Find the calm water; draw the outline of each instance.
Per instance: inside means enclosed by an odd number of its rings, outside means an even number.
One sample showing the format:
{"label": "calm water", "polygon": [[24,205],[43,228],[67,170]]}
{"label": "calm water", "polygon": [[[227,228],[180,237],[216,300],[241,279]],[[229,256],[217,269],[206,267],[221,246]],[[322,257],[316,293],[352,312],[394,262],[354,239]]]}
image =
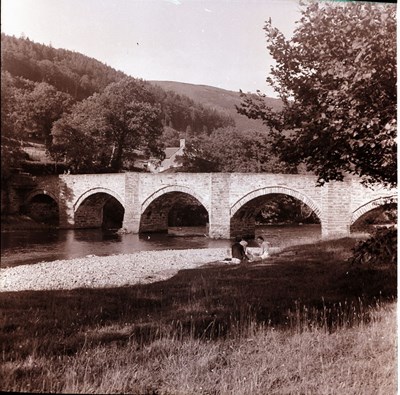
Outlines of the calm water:
{"label": "calm water", "polygon": [[[1,232],[1,267],[6,267],[40,262],[83,257],[90,255],[104,256],[109,255],[130,253],[140,251],[153,250],[224,247],[229,248],[231,244],[231,240],[215,240],[204,236],[205,228],[175,228],[171,231],[180,235],[178,237],[171,234],[156,234],[146,235],[130,234],[120,235],[110,231],[104,231],[100,229],[70,230],[23,231]],[[290,245],[307,243],[319,240],[321,233],[320,225],[307,225],[297,226],[269,226],[257,227],[256,235],[262,234],[270,242],[272,247],[284,247]],[[255,245],[251,241],[248,246]]]}

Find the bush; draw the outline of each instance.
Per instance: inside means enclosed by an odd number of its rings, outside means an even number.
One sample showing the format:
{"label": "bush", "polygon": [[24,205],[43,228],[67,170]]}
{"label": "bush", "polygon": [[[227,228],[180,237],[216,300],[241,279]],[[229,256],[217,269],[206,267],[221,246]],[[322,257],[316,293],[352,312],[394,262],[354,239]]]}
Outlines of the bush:
{"label": "bush", "polygon": [[397,226],[393,226],[388,228],[378,228],[374,234],[368,239],[357,244],[353,249],[353,255],[350,259],[352,263],[357,264],[386,265],[388,264],[393,265],[397,265]]}

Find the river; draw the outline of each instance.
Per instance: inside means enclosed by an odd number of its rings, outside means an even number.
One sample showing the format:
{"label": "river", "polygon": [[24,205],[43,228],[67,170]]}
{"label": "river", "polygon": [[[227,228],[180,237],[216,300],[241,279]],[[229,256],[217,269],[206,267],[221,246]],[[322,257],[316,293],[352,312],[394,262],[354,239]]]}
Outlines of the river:
{"label": "river", "polygon": [[[117,234],[116,232],[99,229],[69,230],[49,230],[7,231],[1,233],[1,268],[27,264],[32,264],[44,261],[50,261],[83,257],[90,255],[102,256],[131,253],[146,250],[154,250],[225,247],[230,248],[231,240],[219,240],[211,239],[205,236],[205,228],[198,227],[192,228],[171,228],[168,234],[164,233],[156,234]],[[321,237],[321,225],[288,225],[282,226],[272,225],[270,226],[257,226],[256,235],[262,235],[270,242],[272,247],[284,247],[297,244],[313,243]],[[248,246],[255,246],[253,239]]]}

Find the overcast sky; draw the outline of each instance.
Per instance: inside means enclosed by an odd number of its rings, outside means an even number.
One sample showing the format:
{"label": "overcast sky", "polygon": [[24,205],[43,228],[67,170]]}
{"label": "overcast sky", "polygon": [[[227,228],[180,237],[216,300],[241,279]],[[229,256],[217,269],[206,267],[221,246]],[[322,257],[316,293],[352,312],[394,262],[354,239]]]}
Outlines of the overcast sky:
{"label": "overcast sky", "polygon": [[298,0],[18,0],[1,0],[1,31],[17,37],[24,35],[33,41],[79,52],[105,63],[132,76],[149,80],[169,80],[214,86],[235,91],[241,90],[254,92],[258,89],[270,95],[274,94],[265,81],[271,62],[267,49],[263,27],[266,20],[271,18],[274,25],[287,35],[291,34],[300,15]]}

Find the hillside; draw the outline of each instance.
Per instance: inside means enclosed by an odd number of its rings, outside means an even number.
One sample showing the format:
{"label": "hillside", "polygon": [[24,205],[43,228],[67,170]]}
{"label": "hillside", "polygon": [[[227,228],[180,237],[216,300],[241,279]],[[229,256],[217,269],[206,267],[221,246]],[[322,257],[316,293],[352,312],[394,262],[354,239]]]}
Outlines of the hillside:
{"label": "hillside", "polygon": [[[235,105],[239,106],[241,101],[240,94],[241,93],[210,86],[170,81],[149,81],[149,82],[162,88],[167,91],[172,91],[180,95],[183,95],[188,97],[194,101],[203,105],[214,109],[219,112],[231,117],[235,121],[237,129],[241,131],[245,131],[249,129],[261,130],[265,128],[261,121],[249,119],[245,116],[237,113]],[[279,99],[269,98],[265,98],[268,105],[275,109],[279,110],[282,108],[282,104]]]}
{"label": "hillside", "polygon": [[[20,98],[25,97],[25,101],[34,102],[41,101],[43,95],[49,97],[50,93],[61,98],[60,92],[64,93],[62,107],[57,115],[48,124],[48,130],[52,124],[62,113],[68,109],[66,105],[67,100],[69,105],[81,101],[96,93],[100,93],[109,85],[127,77],[126,74],[94,59],[79,53],[63,49],[58,49],[31,41],[29,38],[18,38],[1,33],[2,75],[2,93],[4,97]],[[182,94],[178,95],[172,90],[168,92],[161,88],[157,88],[148,82],[144,82],[155,96],[155,100],[161,107],[163,115],[163,124],[181,133],[186,133],[189,128],[194,135],[199,134],[206,130],[208,134],[219,128],[234,124],[233,120],[224,113],[220,113],[208,106],[204,107],[198,102]],[[25,108],[22,114],[16,115],[10,123],[14,123],[21,120],[31,109]],[[14,108],[25,107],[22,103],[15,103]],[[33,123],[25,125],[25,130],[31,130]],[[14,110],[10,108],[5,115],[10,114]],[[45,95],[39,93],[46,89],[47,91]],[[11,98],[7,104],[11,106]],[[40,130],[34,133],[40,135]],[[48,84],[45,88],[44,84]],[[37,112],[37,108],[33,112]]]}
{"label": "hillside", "polygon": [[[24,142],[24,150],[35,163],[40,156],[42,163],[46,150],[52,147],[52,128],[54,123],[71,111],[77,103],[84,101],[96,93],[101,94],[107,87],[129,77],[125,73],[116,70],[109,66],[85,55],[64,49],[59,49],[33,42],[28,38],[18,38],[1,33],[1,51],[2,63],[1,67],[2,137],[8,137],[7,141],[2,138],[2,152],[10,154],[10,164],[15,162],[12,158],[17,148],[9,145],[12,140]],[[205,132],[209,134],[216,129],[235,125],[230,117],[207,106],[202,105],[188,97],[155,86],[144,80],[143,83],[154,98],[154,102],[161,108],[161,121],[168,133],[162,136],[162,142],[167,145],[178,142],[180,137],[187,135],[194,136]],[[143,80],[130,77],[138,82]],[[36,145],[27,147],[31,143]]]}
{"label": "hillside", "polygon": [[[46,171],[49,164],[52,170],[54,161],[59,162],[59,157],[66,161],[68,148],[74,149],[74,139],[62,147],[55,145],[54,136],[68,135],[72,122],[79,114],[80,109],[90,105],[91,101],[97,100],[123,81],[128,80],[138,89],[142,84],[151,103],[160,108],[160,121],[162,125],[159,146],[177,146],[181,138],[191,139],[196,137],[218,139],[223,143],[234,138],[226,130],[236,128],[235,142],[253,133],[260,133],[265,136],[251,135],[250,140],[267,137],[264,125],[259,121],[250,119],[237,113],[235,106],[240,106],[241,100],[240,93],[209,86],[175,82],[147,81],[130,77],[97,60],[76,52],[36,43],[27,38],[18,38],[1,33],[1,51],[2,59],[1,72],[2,166],[2,178],[7,179],[15,168],[37,173]],[[90,138],[93,128],[85,129],[84,124],[78,122],[74,127],[74,132]],[[111,148],[114,143],[109,140],[104,146],[104,157],[112,156]],[[266,98],[267,104],[279,110],[281,104],[278,99]],[[68,125],[60,130],[54,130],[56,124]],[[93,150],[98,151],[100,147],[98,143]],[[125,161],[123,166],[130,166],[129,161]],[[69,165],[74,158],[68,157]],[[48,152],[52,152],[52,158],[48,157]],[[218,130],[218,136],[211,134]],[[87,108],[82,112],[87,115]],[[122,150],[130,150],[124,146]]]}
{"label": "hillside", "polygon": [[[11,87],[19,88],[23,95],[37,87],[41,83],[47,83],[54,87],[57,92],[62,92],[70,96],[72,102],[81,101],[96,92],[101,92],[108,85],[128,76],[124,73],[85,55],[64,49],[59,49],[33,42],[27,38],[18,38],[1,33],[2,74],[7,71],[10,75],[9,80],[7,96],[10,92]],[[216,128],[236,124],[236,128],[240,131],[265,129],[260,121],[250,119],[237,113],[235,105],[241,105],[240,93],[209,86],[167,81],[148,81],[153,86],[157,86],[155,93],[164,113],[164,125],[171,127],[180,133],[185,133],[189,125],[193,134],[198,134],[205,130],[209,133]],[[282,106],[278,99],[266,98],[268,105],[278,109]]]}
{"label": "hillside", "polygon": [[126,74],[85,55],[64,49],[59,49],[46,45],[34,42],[30,40],[7,35],[2,32],[1,39],[2,71],[7,71],[14,77],[19,77],[35,83],[45,82],[53,86],[57,90],[71,95],[74,100],[81,100],[90,96],[96,92],[102,91],[106,86],[127,76]]}

